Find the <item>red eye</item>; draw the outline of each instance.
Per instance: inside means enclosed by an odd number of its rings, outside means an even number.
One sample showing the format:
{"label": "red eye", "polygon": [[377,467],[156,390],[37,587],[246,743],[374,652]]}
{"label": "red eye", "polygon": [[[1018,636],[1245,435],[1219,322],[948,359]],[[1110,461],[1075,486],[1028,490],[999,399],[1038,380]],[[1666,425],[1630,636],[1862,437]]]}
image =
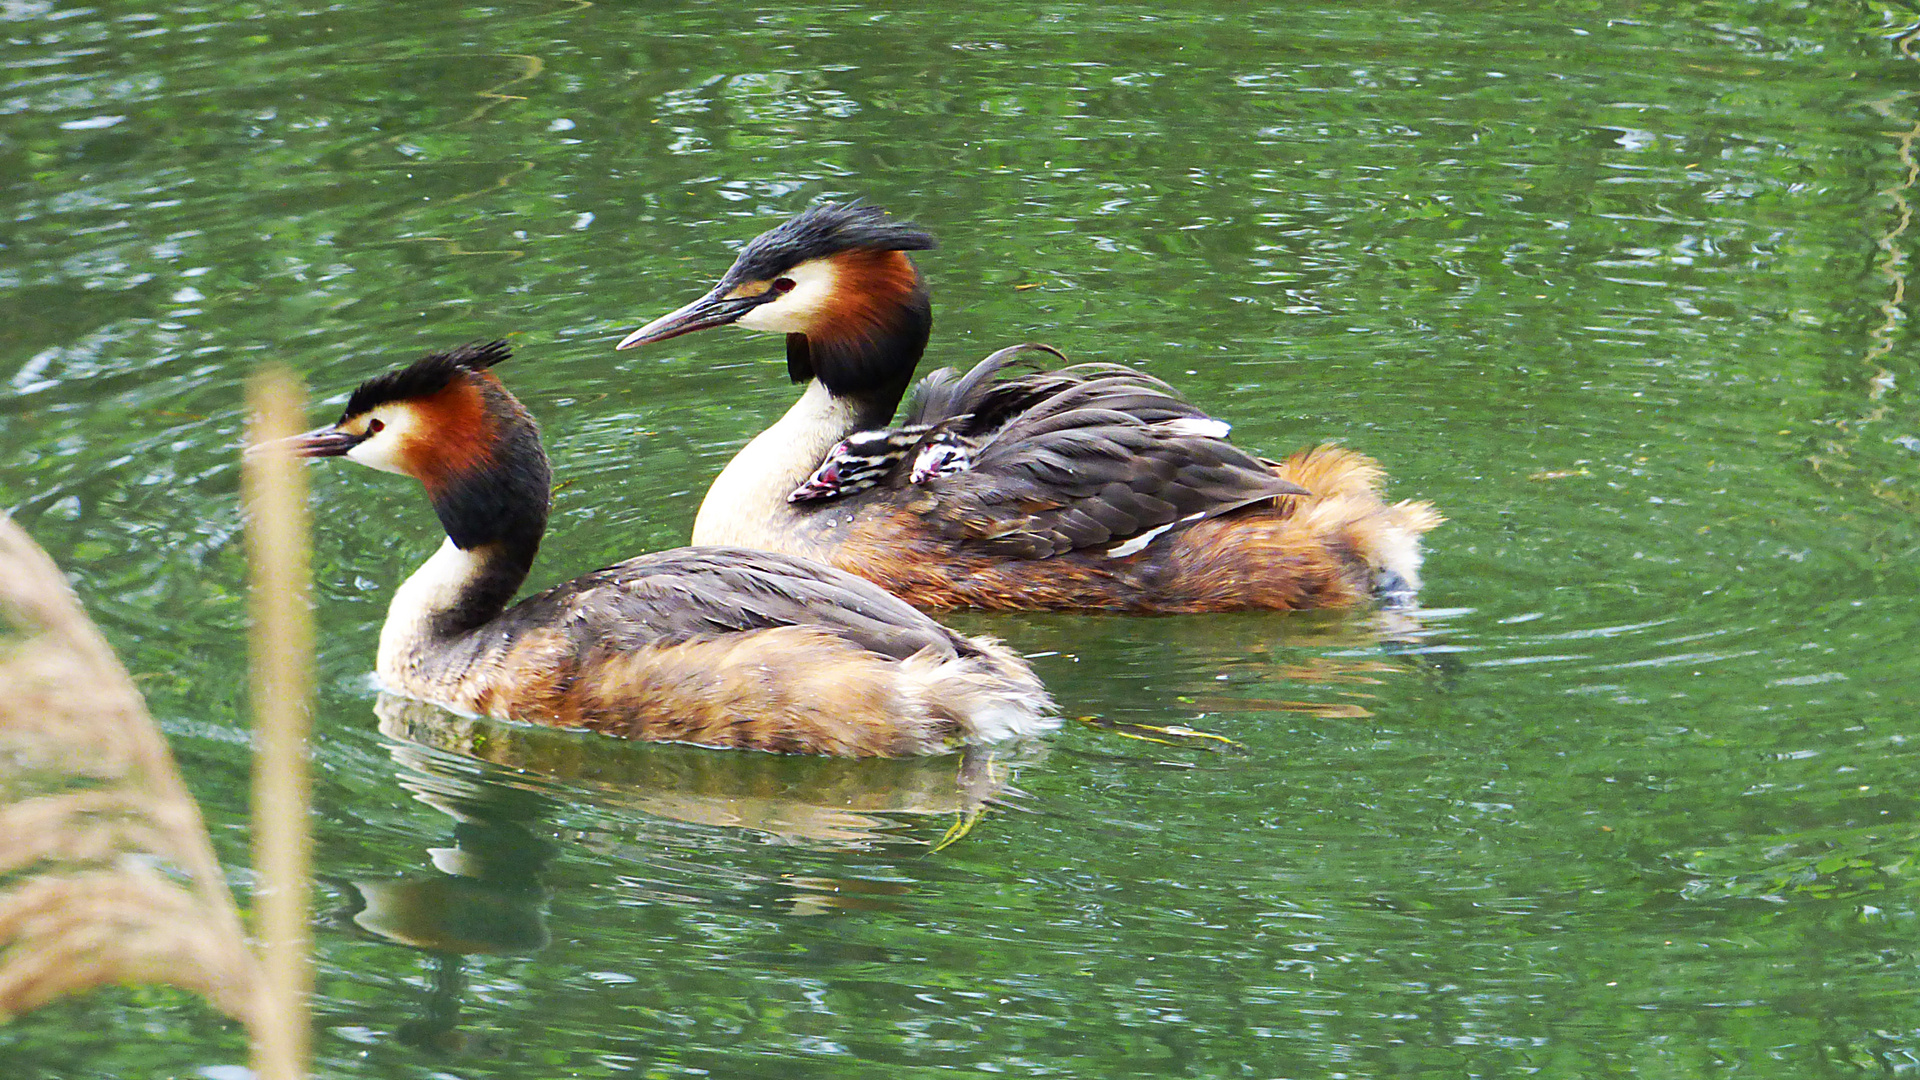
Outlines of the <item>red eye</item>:
{"label": "red eye", "polygon": [[382,420],[376,418],[370,420],[367,426],[367,435],[370,437],[378,434],[384,430],[385,425]]}
{"label": "red eye", "polygon": [[784,294],[795,288],[797,283],[790,278],[782,277],[773,280],[769,290],[778,295]]}

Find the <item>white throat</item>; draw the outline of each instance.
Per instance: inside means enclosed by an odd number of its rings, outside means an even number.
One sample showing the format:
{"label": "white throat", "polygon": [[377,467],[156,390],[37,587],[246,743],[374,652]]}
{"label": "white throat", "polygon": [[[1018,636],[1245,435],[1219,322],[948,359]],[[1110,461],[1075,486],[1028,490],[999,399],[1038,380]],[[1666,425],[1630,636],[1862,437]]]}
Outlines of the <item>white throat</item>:
{"label": "white throat", "polygon": [[399,586],[392,598],[380,636],[376,666],[377,677],[391,689],[404,689],[409,683],[411,670],[435,643],[432,627],[434,618],[454,607],[483,568],[483,559],[478,553],[461,550],[448,538],[435,553]]}
{"label": "white throat", "polygon": [[728,464],[712,484],[696,516],[691,540],[694,545],[732,545],[767,550],[787,550],[793,545],[784,524],[797,517],[786,496],[811,474],[834,445],[858,428],[860,415],[855,403],[834,397],[818,380],[810,381],[800,399],[774,424],[750,441]]}

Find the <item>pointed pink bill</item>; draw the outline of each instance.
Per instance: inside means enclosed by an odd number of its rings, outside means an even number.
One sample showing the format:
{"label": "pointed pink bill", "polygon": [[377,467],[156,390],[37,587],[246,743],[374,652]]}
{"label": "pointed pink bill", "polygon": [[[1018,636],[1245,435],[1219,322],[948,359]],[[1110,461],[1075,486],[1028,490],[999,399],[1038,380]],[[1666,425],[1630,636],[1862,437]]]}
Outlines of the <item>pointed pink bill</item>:
{"label": "pointed pink bill", "polygon": [[344,455],[365,438],[340,431],[330,424],[304,433],[253,445],[245,449],[246,456],[253,457],[270,453],[279,453],[298,458],[332,457]]}
{"label": "pointed pink bill", "polygon": [[624,350],[638,345],[662,341],[700,330],[732,323],[754,307],[775,297],[767,294],[747,297],[727,297],[717,289],[684,306],[657,318],[629,334],[616,345],[616,349]]}

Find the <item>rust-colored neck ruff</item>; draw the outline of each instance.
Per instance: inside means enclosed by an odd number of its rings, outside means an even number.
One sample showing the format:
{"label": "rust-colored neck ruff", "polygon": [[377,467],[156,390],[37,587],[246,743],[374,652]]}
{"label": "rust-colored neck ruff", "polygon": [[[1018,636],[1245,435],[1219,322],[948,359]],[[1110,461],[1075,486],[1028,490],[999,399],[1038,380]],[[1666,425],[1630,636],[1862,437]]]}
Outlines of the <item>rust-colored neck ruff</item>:
{"label": "rust-colored neck ruff", "polygon": [[788,373],[794,381],[818,380],[836,395],[868,399],[871,407],[885,412],[875,423],[882,423],[893,414],[924,352],[931,330],[931,303],[912,262],[898,251],[851,251],[835,256],[830,262],[830,292],[788,339]]}
{"label": "rust-colored neck ruff", "polygon": [[457,380],[436,393],[404,403],[408,411],[414,414],[413,428],[422,433],[410,440],[406,448],[406,471],[420,480],[432,498],[454,478],[491,465],[493,458],[492,447],[498,435],[479,382],[492,376],[477,373]]}

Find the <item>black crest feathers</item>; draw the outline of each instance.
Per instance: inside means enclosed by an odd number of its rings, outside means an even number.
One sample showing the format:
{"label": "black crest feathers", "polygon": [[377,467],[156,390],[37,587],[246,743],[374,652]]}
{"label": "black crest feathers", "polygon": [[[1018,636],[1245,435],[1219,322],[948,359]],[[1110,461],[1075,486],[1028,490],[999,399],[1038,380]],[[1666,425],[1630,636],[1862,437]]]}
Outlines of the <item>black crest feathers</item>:
{"label": "black crest feathers", "polygon": [[341,421],[387,403],[426,397],[443,390],[462,373],[484,371],[511,357],[510,347],[504,340],[467,344],[445,352],[430,354],[403,368],[368,379],[353,391],[341,416]]}
{"label": "black crest feathers", "polygon": [[851,250],[892,251],[930,250],[936,245],[932,235],[914,225],[892,219],[881,208],[856,202],[823,203],[808,209],[751,241],[741,252],[726,278],[735,281],[767,280],[803,262]]}

